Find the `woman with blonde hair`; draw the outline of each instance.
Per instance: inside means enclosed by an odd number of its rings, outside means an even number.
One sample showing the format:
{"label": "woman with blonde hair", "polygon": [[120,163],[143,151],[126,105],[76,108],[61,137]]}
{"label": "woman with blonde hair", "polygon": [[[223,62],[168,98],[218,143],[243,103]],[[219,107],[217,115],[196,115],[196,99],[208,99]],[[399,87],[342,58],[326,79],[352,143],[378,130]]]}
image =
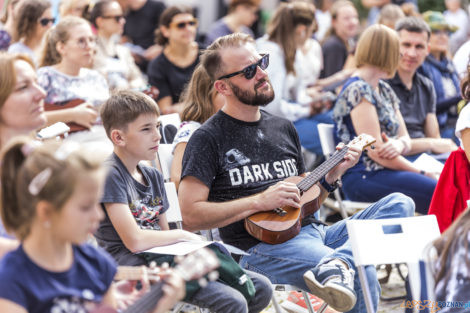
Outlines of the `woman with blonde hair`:
{"label": "woman with blonde hair", "polygon": [[38,71],[38,80],[40,84],[47,92],[46,103],[55,106],[64,106],[72,100],[80,99],[83,103],[72,108],[58,109],[47,113],[48,123],[52,124],[59,121],[67,123],[73,122],[89,129],[96,121],[98,114],[97,109],[109,96],[109,89],[105,79],[100,73],[89,68],[92,64],[96,44],[95,37],[88,22],[84,19],[72,16],[64,18],[47,33],[45,47]]}
{"label": "woman with blonde hair", "polygon": [[322,53],[319,44],[310,38],[316,27],[315,18],[315,9],[313,5],[302,1],[298,1],[286,4],[281,4],[274,14],[268,25],[267,34],[256,41],[258,52],[265,54],[263,57],[269,58],[270,65],[266,70],[273,86],[275,97],[264,109],[272,114],[286,118],[294,123],[300,138],[301,145],[310,151],[318,155],[322,154],[317,127],[317,123],[333,123],[330,112],[325,108],[322,99],[325,94],[321,92],[311,92],[309,85],[316,83],[322,64]]}
{"label": "woman with blonde hair", "polygon": [[366,29],[359,40],[355,55],[357,69],[345,84],[336,102],[333,114],[336,125],[336,136],[338,140],[347,143],[359,134],[366,133],[376,138],[375,149],[364,153],[357,165],[347,171],[343,176],[343,190],[347,198],[355,201],[374,202],[393,192],[401,192],[414,200],[417,212],[426,214],[436,184],[436,180],[432,173],[426,173],[422,171],[404,157],[410,149],[411,142],[405,125],[399,109],[399,101],[391,87],[382,80],[393,76],[397,69],[399,58],[399,43],[398,36],[394,30],[382,25],[373,25]]}
{"label": "woman with blonde hair", "polygon": [[[34,65],[30,58],[25,55],[18,54],[0,53],[0,95],[0,148],[2,148],[15,137],[22,135],[29,135],[46,124],[46,118],[44,114],[43,101],[45,94],[44,90],[38,85]],[[0,258],[7,252],[15,248],[19,243],[5,232],[0,222]]]}
{"label": "woman with blonde hair", "polygon": [[85,11],[91,1],[89,0],[61,0],[59,4],[59,13],[61,18],[65,17],[66,16],[70,16],[83,17]]}
{"label": "woman with blonde hair", "polygon": [[15,8],[20,1],[21,0],[6,0],[3,2],[2,15],[0,22],[1,22],[0,27],[0,50],[7,50],[11,42],[14,31],[15,19]]}

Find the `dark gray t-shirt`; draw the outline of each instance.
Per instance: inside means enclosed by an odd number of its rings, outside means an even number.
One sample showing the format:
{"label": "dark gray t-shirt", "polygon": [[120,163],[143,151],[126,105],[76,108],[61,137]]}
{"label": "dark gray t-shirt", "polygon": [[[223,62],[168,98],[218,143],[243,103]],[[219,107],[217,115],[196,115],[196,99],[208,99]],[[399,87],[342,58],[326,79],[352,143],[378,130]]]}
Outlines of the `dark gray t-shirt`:
{"label": "dark gray t-shirt", "polygon": [[424,127],[427,114],[436,112],[436,96],[434,88],[431,81],[427,78],[419,73],[415,73],[411,90],[409,90],[402,82],[397,72],[395,77],[387,81],[399,99],[400,101],[400,110],[406,125],[410,138],[425,138]]}
{"label": "dark gray t-shirt", "polygon": [[162,175],[154,168],[138,165],[147,185],[142,184],[133,178],[117,155],[113,153],[106,162],[108,169],[103,195],[101,201],[102,206],[105,213],[105,218],[100,224],[95,236],[99,245],[114,257],[119,265],[141,265],[146,263],[142,258],[134,254],[126,248],[111,222],[104,206],[107,203],[122,203],[128,205],[131,212],[134,217],[137,224],[141,229],[151,229],[156,231],[160,230],[158,223],[159,219],[159,215],[167,211],[169,205],[164,187],[164,181]]}
{"label": "dark gray t-shirt", "polygon": [[[301,148],[297,133],[292,123],[287,120],[262,111],[260,120],[256,122],[245,122],[233,118],[223,112],[219,111],[198,129],[191,137],[184,153],[183,162],[182,179],[186,176],[192,176],[198,179],[211,189],[207,201],[216,202],[224,202],[249,196],[263,191],[275,183],[288,177],[304,173],[305,169],[301,152]],[[242,220],[219,229],[223,241],[246,250],[260,242],[247,233]]]}

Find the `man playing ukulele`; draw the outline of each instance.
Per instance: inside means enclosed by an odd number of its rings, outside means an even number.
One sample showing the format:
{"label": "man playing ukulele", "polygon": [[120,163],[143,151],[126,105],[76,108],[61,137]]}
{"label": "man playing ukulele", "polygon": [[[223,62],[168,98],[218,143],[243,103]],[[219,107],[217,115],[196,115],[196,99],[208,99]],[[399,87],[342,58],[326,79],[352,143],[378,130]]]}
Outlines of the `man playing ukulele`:
{"label": "man playing ukulele", "polygon": [[[223,240],[249,252],[239,260],[243,267],[264,274],[274,283],[288,283],[310,291],[324,300],[333,308],[339,311],[361,312],[365,310],[364,300],[358,278],[355,274],[354,263],[344,219],[329,227],[316,219],[314,215],[303,218],[300,234],[282,243],[272,245],[259,241],[247,233],[243,223],[245,218],[257,212],[268,211],[287,206],[298,208],[302,197],[296,184],[283,181],[286,177],[299,175],[305,172],[299,139],[291,122],[259,110],[274,99],[274,92],[265,70],[269,63],[269,55],[260,56],[256,51],[253,40],[242,34],[232,34],[218,39],[202,54],[201,63],[213,80],[216,90],[225,97],[226,103],[223,108],[197,130],[190,139],[184,155],[182,177],[179,189],[179,197],[185,228],[193,231],[218,227]],[[414,204],[411,199],[395,192],[350,218],[357,219],[372,219],[410,216],[414,214]],[[345,171],[357,163],[361,150],[351,145],[343,160],[320,180],[320,204],[335,187],[336,182]],[[374,267],[369,267],[367,274],[374,302],[377,307],[380,289]]]}

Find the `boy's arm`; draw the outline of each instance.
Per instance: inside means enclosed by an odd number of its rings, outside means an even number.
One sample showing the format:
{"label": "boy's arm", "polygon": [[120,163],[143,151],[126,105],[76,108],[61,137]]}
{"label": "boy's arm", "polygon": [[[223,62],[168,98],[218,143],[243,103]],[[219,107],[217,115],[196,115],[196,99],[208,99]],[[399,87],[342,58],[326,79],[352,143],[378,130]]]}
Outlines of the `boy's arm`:
{"label": "boy's arm", "polygon": [[127,204],[119,203],[104,203],[104,206],[113,225],[127,249],[134,253],[140,252],[157,246],[160,246],[174,243],[183,239],[192,240],[201,240],[199,236],[183,230],[178,229],[172,230],[148,230],[139,228],[134,219]]}

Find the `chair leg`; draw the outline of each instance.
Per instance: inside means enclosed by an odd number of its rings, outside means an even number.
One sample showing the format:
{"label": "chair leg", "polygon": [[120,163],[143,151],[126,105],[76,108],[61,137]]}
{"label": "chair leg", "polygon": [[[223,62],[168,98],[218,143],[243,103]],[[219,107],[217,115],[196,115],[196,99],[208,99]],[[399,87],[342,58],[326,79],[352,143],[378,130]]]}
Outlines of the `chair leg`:
{"label": "chair leg", "polygon": [[307,292],[302,290],[302,294],[304,298],[304,300],[306,304],[307,308],[309,312],[310,313],[315,313],[314,309],[313,308],[311,303],[310,298]]}
{"label": "chair leg", "polygon": [[376,313],[374,310],[372,301],[371,296],[370,287],[368,283],[365,271],[365,267],[363,266],[358,266],[357,268],[363,292],[363,293],[365,300],[366,308],[368,313]]}
{"label": "chair leg", "polygon": [[275,294],[273,291],[272,299],[271,301],[276,312],[277,313],[284,313],[284,311],[280,306],[276,298],[275,299]]}

